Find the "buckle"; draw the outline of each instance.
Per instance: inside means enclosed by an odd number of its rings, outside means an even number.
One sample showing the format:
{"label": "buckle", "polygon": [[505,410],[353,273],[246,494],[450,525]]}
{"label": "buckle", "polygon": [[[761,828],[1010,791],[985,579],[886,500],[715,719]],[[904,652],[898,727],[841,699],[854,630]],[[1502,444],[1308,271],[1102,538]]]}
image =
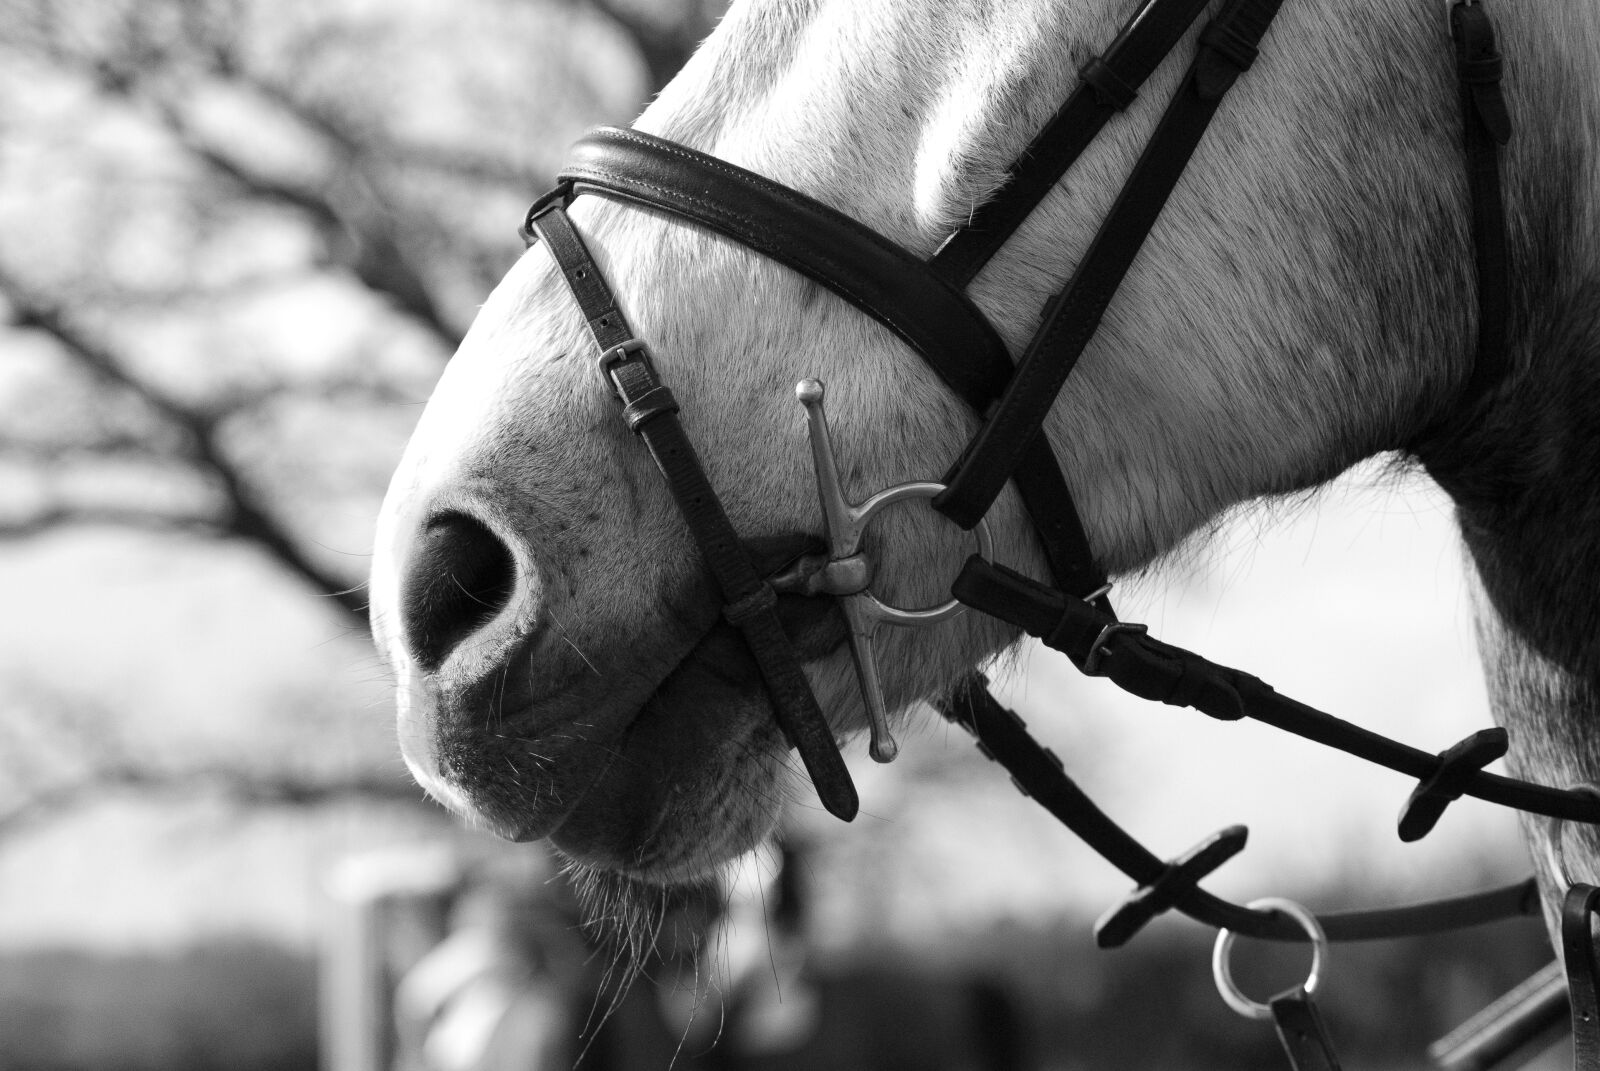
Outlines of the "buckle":
{"label": "buckle", "polygon": [[1085,675],[1100,676],[1100,665],[1105,653],[1105,645],[1112,636],[1119,633],[1148,634],[1148,626],[1141,624],[1117,621],[1106,625],[1095,639],[1086,655],[1080,668]]}
{"label": "buckle", "polygon": [[600,374],[608,389],[621,401],[622,395],[612,375],[613,368],[638,358],[643,360],[647,365],[651,364],[649,347],[642,339],[631,338],[601,353],[598,365]]}
{"label": "buckle", "polygon": [[1108,595],[1114,586],[1113,582],[1107,581],[1087,594],[1080,597],[1080,601],[1092,604],[1103,597]]}

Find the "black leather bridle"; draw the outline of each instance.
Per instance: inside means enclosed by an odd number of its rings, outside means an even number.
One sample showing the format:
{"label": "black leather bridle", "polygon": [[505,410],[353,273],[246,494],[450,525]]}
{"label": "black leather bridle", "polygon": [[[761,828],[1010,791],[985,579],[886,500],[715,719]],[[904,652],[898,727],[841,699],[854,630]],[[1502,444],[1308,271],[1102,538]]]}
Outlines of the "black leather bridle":
{"label": "black leather bridle", "polygon": [[[723,161],[637,130],[601,129],[578,141],[553,190],[529,209],[525,235],[547,244],[600,350],[600,369],[627,422],[653,455],[720,591],[726,619],[742,631],[761,669],[778,722],[801,757],[827,810],[847,820],[858,810],[856,791],[776,613],[776,592],[751,563],[677,419],[677,405],[564,210],[574,197],[587,194],[647,207],[710,229],[802,274],[847,300],[918,352],[946,385],[982,416],[982,426],[944,480],[933,508],[965,529],[977,526],[1007,481],[1014,481],[1043,549],[1053,583],[1042,584],[976,555],[951,588],[957,600],[1010,622],[1132,693],[1223,719],[1256,718],[1397,770],[1419,782],[1399,818],[1403,840],[1426,835],[1450,801],[1466,794],[1557,819],[1600,824],[1600,798],[1587,791],[1551,788],[1483,772],[1508,746],[1504,729],[1483,730],[1437,756],[1408,747],[1280,695],[1258,679],[1167,644],[1116,618],[1065,478],[1040,427],[1229,88],[1251,65],[1282,0],[1228,0],[1200,33],[1190,66],[1127,181],[1067,283],[1043,309],[1041,325],[1016,361],[964,289],[1182,38],[1209,0],[1147,0],[1106,50],[1085,66],[1075,90],[1019,157],[1002,191],[925,261],[827,205]],[[1162,910],[1176,908],[1208,924],[1259,937],[1303,941],[1302,928],[1283,912],[1234,905],[1200,890],[1197,882],[1244,846],[1245,830],[1233,826],[1170,862],[1149,852],[1094,805],[974,674],[934,705],[971,731],[1023,788],[1139,885],[1097,928],[1102,945],[1119,945]],[[1511,134],[1493,28],[1480,0],[1445,1],[1458,81],[1472,211],[1479,318],[1475,360],[1456,409],[1477,405],[1504,377],[1509,267],[1497,150]],[[1321,919],[1329,940],[1354,940],[1446,929],[1539,910],[1531,881],[1417,907],[1330,915]]]}

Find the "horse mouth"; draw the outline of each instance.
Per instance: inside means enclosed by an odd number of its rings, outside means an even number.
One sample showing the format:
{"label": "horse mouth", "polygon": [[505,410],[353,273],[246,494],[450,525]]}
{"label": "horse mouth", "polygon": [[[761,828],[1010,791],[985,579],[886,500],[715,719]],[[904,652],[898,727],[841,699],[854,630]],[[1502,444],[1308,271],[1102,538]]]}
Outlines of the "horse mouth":
{"label": "horse mouth", "polygon": [[[435,735],[440,772],[479,823],[504,838],[521,841],[547,838],[578,864],[653,881],[690,880],[758,842],[775,821],[787,784],[788,744],[775,722],[760,671],[741,634],[718,614],[632,710],[596,715],[585,706],[606,707],[604,693],[578,696],[554,717],[542,711],[536,732],[518,733],[518,715],[490,724],[484,710],[527,710],[550,705],[533,694],[533,674],[526,659],[512,656],[475,686],[440,696]],[[848,629],[833,599],[780,593],[778,615],[802,662],[820,659],[841,648]],[[815,556],[816,540],[797,536],[754,544],[752,556],[763,576],[793,571],[800,559]]]}

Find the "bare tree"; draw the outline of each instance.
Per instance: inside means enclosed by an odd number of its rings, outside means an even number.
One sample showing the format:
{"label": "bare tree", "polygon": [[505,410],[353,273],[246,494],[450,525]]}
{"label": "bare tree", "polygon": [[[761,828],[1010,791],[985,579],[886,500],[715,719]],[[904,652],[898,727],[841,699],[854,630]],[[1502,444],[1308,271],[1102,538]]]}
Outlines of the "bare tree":
{"label": "bare tree", "polygon": [[[344,479],[321,464],[287,477],[270,462],[297,452],[262,436],[263,414],[300,407],[391,410],[420,398],[439,362],[454,348],[476,303],[515,255],[516,206],[545,184],[565,137],[602,118],[618,119],[671,74],[715,15],[711,3],[478,3],[470,13],[441,9],[438,23],[383,22],[328,6],[272,5],[241,0],[166,0],[157,4],[12,0],[0,19],[0,54],[45,103],[17,99],[0,121],[14,140],[32,140],[80,178],[51,226],[37,216],[0,221],[0,287],[11,329],[47,340],[57,379],[45,392],[54,405],[67,393],[80,423],[5,421],[0,457],[56,491],[8,506],[0,534],[15,540],[76,523],[113,523],[247,540],[358,622],[365,610],[357,579],[308,550],[303,511],[278,491],[312,477],[328,493],[375,493],[382,465],[361,465]],[[299,332],[266,341],[231,335],[241,312],[277,304],[288,320],[314,286],[340,289],[345,315],[362,323],[344,351],[313,374],[291,373]],[[64,492],[62,473],[98,463],[141,466],[172,492],[157,504]],[[187,352],[152,361],[143,338],[176,322]],[[555,39],[563,36],[612,55],[588,66]],[[441,83],[456,96],[421,91],[396,98],[396,87]],[[448,29],[467,15],[484,20],[475,32]],[[13,406],[27,410],[41,395],[34,383]],[[440,114],[420,117],[408,110],[423,101]],[[62,107],[53,94],[76,94],[76,106]],[[459,64],[449,79],[436,68]]]}
{"label": "bare tree", "polygon": [[[419,404],[487,291],[522,250],[514,232],[524,204],[547,185],[567,143],[590,124],[625,120],[676,70],[722,7],[711,0],[465,0],[384,8],[300,0],[0,0],[0,551],[79,525],[107,525],[243,543],[278,565],[287,580],[324,599],[348,628],[365,630],[364,562],[340,549],[359,544]],[[321,777],[228,755],[171,763],[119,744],[116,711],[86,709],[66,689],[33,688],[35,701],[0,712],[0,736],[47,718],[55,736],[10,739],[13,797],[0,801],[0,836],[107,791],[214,794],[248,804],[308,806],[343,798],[421,799],[397,768]]]}

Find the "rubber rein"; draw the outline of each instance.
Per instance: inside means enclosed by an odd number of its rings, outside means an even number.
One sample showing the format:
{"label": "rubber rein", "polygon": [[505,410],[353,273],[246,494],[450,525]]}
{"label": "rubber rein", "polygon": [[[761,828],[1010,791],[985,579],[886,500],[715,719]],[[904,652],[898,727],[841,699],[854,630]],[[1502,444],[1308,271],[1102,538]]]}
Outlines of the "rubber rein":
{"label": "rubber rein", "polygon": [[[965,605],[998,616],[1064,653],[1086,674],[1106,677],[1136,695],[1227,720],[1254,718],[1417,779],[1398,821],[1401,839],[1416,840],[1431,830],[1449,803],[1465,794],[1560,821],[1600,822],[1600,798],[1586,790],[1548,787],[1483,772],[1508,749],[1504,729],[1481,730],[1438,755],[1422,752],[1280,695],[1258,679],[1157,640],[1141,625],[1118,621],[1059,464],[1040,427],[1229,88],[1251,65],[1282,0],[1229,0],[1201,31],[1191,64],[1111,209],[1064,287],[1045,307],[1037,331],[1017,361],[963,290],[1184,36],[1207,0],[1149,0],[1082,71],[1076,88],[1018,159],[1003,190],[925,261],[821,202],[716,158],[642,132],[603,128],[578,141],[555,189],[530,208],[523,233],[550,250],[598,346],[601,377],[660,469],[723,599],[725,618],[741,631],[763,675],[777,720],[830,812],[848,821],[859,807],[855,788],[776,612],[778,591],[836,597],[844,610],[879,761],[895,756],[870,641],[877,627],[933,625]],[[726,236],[824,286],[882,324],[923,357],[945,384],[984,416],[981,428],[943,480],[889,488],[860,504],[845,499],[837,477],[819,383],[806,380],[797,390],[807,410],[829,550],[825,560],[771,578],[758,575],[678,420],[678,401],[657,371],[648,345],[637,337],[564,209],[584,193],[661,211]],[[1148,851],[1093,804],[974,673],[934,705],[973,734],[1019,785],[1139,886],[1096,927],[1101,945],[1121,945],[1155,915],[1172,908],[1233,934],[1284,940],[1364,940],[1456,928],[1540,911],[1532,881],[1412,907],[1310,917],[1278,902],[1239,906],[1200,890],[1198,882],[1245,846],[1244,827],[1231,827],[1170,862]],[[1497,152],[1511,133],[1494,33],[1482,2],[1446,2],[1446,17],[1455,54],[1477,271],[1478,343],[1461,404],[1470,406],[1499,378],[1504,362],[1508,264]],[[979,548],[951,587],[956,602],[921,611],[888,606],[873,596],[859,535],[879,508],[914,496],[979,537]],[[1008,480],[1015,483],[1048,563],[1052,583],[1042,584],[989,560],[982,518]],[[1333,1066],[1306,986],[1282,1007],[1244,1002],[1255,1017],[1274,1019],[1294,1066]],[[1219,986],[1227,971],[1219,942]],[[1292,1037],[1311,1046],[1297,1056]]]}

